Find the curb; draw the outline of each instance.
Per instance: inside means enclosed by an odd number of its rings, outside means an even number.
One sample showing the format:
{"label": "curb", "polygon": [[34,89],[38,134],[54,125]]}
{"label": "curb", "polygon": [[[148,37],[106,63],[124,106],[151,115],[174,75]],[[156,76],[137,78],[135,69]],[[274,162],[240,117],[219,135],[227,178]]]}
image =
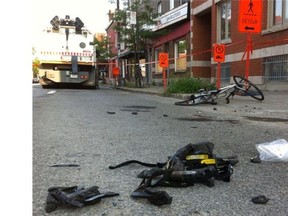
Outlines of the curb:
{"label": "curb", "polygon": [[168,97],[181,99],[185,99],[186,97],[192,95],[190,94],[173,94],[169,96],[165,96],[163,92],[157,92],[153,91],[145,90],[145,88],[136,89],[132,88],[128,88],[124,87],[114,86],[113,88],[117,89],[118,90],[129,92],[145,94],[154,95],[162,96],[163,97]]}
{"label": "curb", "polygon": [[139,89],[130,88],[122,87],[114,86],[116,87],[112,87],[118,90],[129,92],[138,93],[146,94],[155,95],[163,96],[163,93],[150,91],[143,90],[143,88]]}

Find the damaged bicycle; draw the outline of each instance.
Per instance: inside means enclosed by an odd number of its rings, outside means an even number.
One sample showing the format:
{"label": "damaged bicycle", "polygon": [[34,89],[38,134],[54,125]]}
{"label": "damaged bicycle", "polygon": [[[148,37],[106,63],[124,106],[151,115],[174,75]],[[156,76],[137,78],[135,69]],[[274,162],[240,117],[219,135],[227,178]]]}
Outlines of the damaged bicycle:
{"label": "damaged bicycle", "polygon": [[247,79],[242,76],[233,76],[233,78],[234,84],[231,84],[218,89],[214,90],[201,89],[184,100],[176,102],[175,101],[175,105],[186,106],[192,106],[202,104],[211,104],[215,105],[217,104],[217,100],[221,98],[225,98],[227,104],[230,103],[230,97],[232,97],[235,95],[245,96],[249,96],[259,101],[263,101],[264,99],[264,95],[262,91],[253,83]]}

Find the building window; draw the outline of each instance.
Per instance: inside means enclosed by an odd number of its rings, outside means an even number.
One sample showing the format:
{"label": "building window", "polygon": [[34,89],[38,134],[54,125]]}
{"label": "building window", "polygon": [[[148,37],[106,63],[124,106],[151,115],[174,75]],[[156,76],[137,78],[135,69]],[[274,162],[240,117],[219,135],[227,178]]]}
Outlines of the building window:
{"label": "building window", "polygon": [[274,0],[273,5],[273,25],[285,25],[283,24],[288,23],[288,0]]}
{"label": "building window", "polygon": [[157,5],[157,10],[158,16],[161,16],[162,12],[162,5],[160,1]]}
{"label": "building window", "polygon": [[179,5],[185,4],[185,3],[189,1],[187,0],[179,0]]}
{"label": "building window", "polygon": [[265,82],[269,81],[288,82],[288,55],[278,55],[280,56],[275,56],[264,58],[264,62],[265,78]]}
{"label": "building window", "polygon": [[174,7],[174,0],[170,0],[170,5],[169,3],[170,7],[170,9],[171,11]]}
{"label": "building window", "polygon": [[227,40],[231,38],[231,1],[229,0],[230,1],[226,1],[220,4],[219,5],[219,18],[220,22],[218,22],[220,26],[218,27],[219,33],[219,39],[220,41]]}
{"label": "building window", "polygon": [[184,39],[182,40],[178,40],[180,41],[175,42],[175,71],[186,71],[186,62],[187,64],[186,57],[187,50],[186,47],[186,40]]}
{"label": "building window", "polygon": [[268,9],[267,16],[267,30],[262,33],[267,34],[283,30],[288,28],[288,0],[272,0],[267,2]]}

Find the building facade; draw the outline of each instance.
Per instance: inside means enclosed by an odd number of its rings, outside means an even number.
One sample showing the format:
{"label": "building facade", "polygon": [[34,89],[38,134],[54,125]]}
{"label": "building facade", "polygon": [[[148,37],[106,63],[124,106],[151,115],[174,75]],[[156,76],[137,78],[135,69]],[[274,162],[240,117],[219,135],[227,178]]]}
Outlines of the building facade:
{"label": "building facade", "polygon": [[[226,48],[225,57],[225,62],[221,64],[221,78],[222,84],[228,83],[233,75],[244,75],[248,72],[250,80],[264,89],[287,88],[288,86],[288,8],[288,0],[248,0],[244,1],[244,13],[255,13],[257,4],[262,7],[259,11],[262,13],[260,19],[259,27],[259,32],[245,32],[241,31],[240,25],[244,24],[246,26],[255,24],[245,19],[239,20],[241,17],[241,5],[240,1],[226,0],[205,0],[192,3],[193,12],[191,15],[192,19],[191,23],[191,27],[194,37],[191,38],[192,44],[198,43],[198,39],[202,37],[195,29],[197,26],[202,25],[202,21],[208,16],[211,21],[211,41],[210,45],[213,50],[213,44],[217,43],[225,44]],[[211,52],[210,68],[210,72],[212,80],[216,78],[216,63],[212,60],[213,52]],[[248,54],[247,50],[251,50],[248,63],[248,70],[247,67],[247,60]],[[199,43],[204,45],[208,41],[199,40]],[[207,24],[206,28],[209,28],[209,24]],[[192,53],[196,51],[192,48]],[[197,70],[192,69],[192,71],[197,72]]]}
{"label": "building facade", "polygon": [[[166,30],[166,34],[154,39],[152,45],[145,52],[145,71],[146,83],[151,84],[153,83],[161,85],[163,81],[162,73],[163,69],[159,67],[158,58],[160,52],[165,52],[169,54],[169,67],[165,69],[168,80],[176,79],[182,77],[194,77],[206,80],[212,83],[216,82],[217,72],[221,79],[221,86],[230,83],[233,75],[249,75],[249,79],[263,89],[288,89],[288,0],[244,0],[240,1],[228,0],[156,0],[151,0],[151,5],[157,15],[157,24],[152,31]],[[216,70],[219,63],[214,61],[214,50],[215,44],[220,44],[225,46],[225,61],[220,63],[220,71]],[[240,19],[242,14],[240,2],[247,4],[247,13],[259,15],[260,10],[261,20]],[[250,30],[248,25],[257,25],[259,21],[260,30],[257,32]],[[240,28],[240,23],[247,24],[247,31]],[[129,57],[124,60],[129,63]],[[260,4],[261,9],[257,8]]]}
{"label": "building facade", "polygon": [[154,83],[162,83],[162,77],[163,69],[159,65],[158,59],[161,52],[168,53],[169,59],[169,67],[165,69],[166,76],[168,81],[174,78],[183,77],[189,77],[191,69],[190,52],[191,48],[190,37],[191,32],[190,23],[190,3],[187,1],[178,1],[173,0],[169,1],[151,1],[152,7],[157,11],[158,17],[156,18],[157,22],[157,26],[152,30],[156,32],[161,30],[165,30],[166,34],[157,38],[153,42],[153,46],[149,52],[150,54],[148,62],[151,62],[152,79]]}

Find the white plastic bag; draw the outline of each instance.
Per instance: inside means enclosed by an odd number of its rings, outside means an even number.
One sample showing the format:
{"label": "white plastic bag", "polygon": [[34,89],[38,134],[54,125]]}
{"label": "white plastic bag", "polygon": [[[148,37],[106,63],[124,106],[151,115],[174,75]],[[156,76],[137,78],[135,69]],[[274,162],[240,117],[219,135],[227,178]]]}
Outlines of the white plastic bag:
{"label": "white plastic bag", "polygon": [[258,150],[261,161],[280,162],[288,162],[288,142],[284,139],[279,139],[274,141],[260,144],[256,144],[256,149]]}

